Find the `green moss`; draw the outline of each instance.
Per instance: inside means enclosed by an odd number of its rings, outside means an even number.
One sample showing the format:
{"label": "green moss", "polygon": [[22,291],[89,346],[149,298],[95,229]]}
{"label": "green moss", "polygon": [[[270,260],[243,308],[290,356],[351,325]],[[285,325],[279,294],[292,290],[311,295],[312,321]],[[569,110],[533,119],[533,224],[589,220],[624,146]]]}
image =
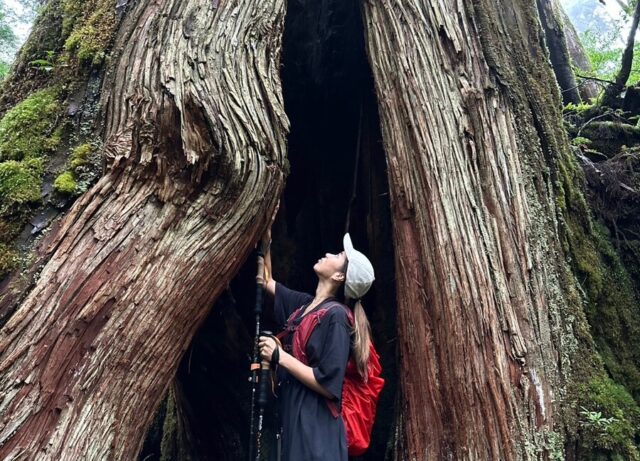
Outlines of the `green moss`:
{"label": "green moss", "polygon": [[86,143],[78,146],[73,149],[71,153],[71,167],[75,172],[75,169],[86,164],[89,156],[93,152],[93,147],[90,143]]}
{"label": "green moss", "polygon": [[595,343],[606,368],[616,382],[624,384],[634,397],[640,402],[640,311],[629,275],[622,264],[607,236],[606,228],[598,223],[593,223],[589,234],[573,220],[568,218],[568,239],[575,272],[587,296],[586,312]]}
{"label": "green moss", "polygon": [[626,460],[636,461],[640,460],[640,453],[634,443],[634,439],[640,436],[640,409],[632,397],[623,386],[616,384],[607,377],[597,377],[579,387],[579,403],[581,407],[580,429],[581,451],[594,454],[606,454],[610,458],[620,457]]}
{"label": "green moss", "polygon": [[77,0],[62,0],[61,5],[63,14],[62,25],[62,35],[65,39],[70,35],[77,20],[82,13],[83,9],[83,3]]}
{"label": "green moss", "polygon": [[77,184],[72,172],[68,171],[65,171],[56,178],[54,182],[54,189],[58,192],[64,194],[73,194],[76,190]]}
{"label": "green moss", "polygon": [[59,104],[57,100],[57,90],[53,88],[48,88],[35,93],[8,111],[0,121],[0,160],[19,160],[38,157],[56,148],[60,141],[59,134],[55,133],[51,136],[50,132],[54,126],[59,109]]}
{"label": "green moss", "polygon": [[[70,12],[73,23],[73,28],[67,37],[64,45],[64,49],[82,62],[90,62],[97,65],[103,61],[108,47],[112,39],[113,31],[116,26],[116,17],[112,2],[105,0],[81,3],[76,0],[65,1],[65,8]],[[69,21],[63,25],[63,33],[71,28]],[[82,18],[79,18],[79,8],[83,8]]]}
{"label": "green moss", "polygon": [[584,103],[584,102],[579,104],[569,103],[563,107],[563,112],[571,112],[579,114],[582,114],[587,111],[594,107],[594,104],[590,103]]}
{"label": "green moss", "polygon": [[12,160],[0,163],[0,216],[5,216],[17,213],[25,204],[36,203],[40,201],[41,197],[42,174],[43,170],[43,163],[42,159],[29,159],[21,162]]}
{"label": "green moss", "polygon": [[5,244],[0,243],[0,279],[13,270],[18,266],[18,254],[13,250]]}
{"label": "green moss", "polygon": [[590,139],[580,136],[575,138],[571,140],[572,145],[577,146],[585,146],[591,143],[592,142]]}

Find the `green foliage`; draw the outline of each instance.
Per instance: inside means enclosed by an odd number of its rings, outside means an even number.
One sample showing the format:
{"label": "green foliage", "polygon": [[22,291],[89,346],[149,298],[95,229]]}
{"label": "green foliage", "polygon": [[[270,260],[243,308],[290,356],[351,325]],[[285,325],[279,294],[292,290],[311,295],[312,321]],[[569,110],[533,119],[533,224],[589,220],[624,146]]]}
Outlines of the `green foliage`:
{"label": "green foliage", "polygon": [[76,190],[77,184],[72,172],[68,171],[65,171],[56,178],[54,182],[54,189],[59,193],[68,195],[73,194]]}
{"label": "green foliage", "polygon": [[57,100],[57,91],[53,87],[36,92],[7,112],[0,122],[0,161],[9,159],[16,160],[38,157],[56,148],[60,140],[56,133],[50,134],[54,126],[59,109],[59,104]]}
{"label": "green foliage", "polygon": [[624,459],[634,461],[640,460],[640,454],[634,442],[635,437],[640,437],[640,408],[623,386],[616,384],[608,377],[597,377],[579,387],[581,411],[580,427],[582,448],[588,451],[596,453],[606,453],[612,456],[620,456]]}
{"label": "green foliage", "polygon": [[[621,37],[620,33],[631,20],[630,15],[623,16],[616,20],[608,30],[589,28],[584,31],[580,36],[580,40],[592,66],[592,70],[590,76],[609,81],[614,80],[616,75],[619,70],[626,41],[626,37]],[[636,40],[634,48],[634,53],[631,71],[627,85],[631,86],[640,81],[640,42]]]}
{"label": "green foliage", "polygon": [[55,52],[50,49],[47,53],[47,59],[36,59],[28,62],[31,67],[32,67],[44,70],[49,71],[53,70],[55,63]]}
{"label": "green foliage", "polygon": [[14,55],[17,43],[17,39],[9,20],[6,6],[4,2],[0,2],[0,80],[3,80],[6,76],[10,67],[10,63],[13,55]]}
{"label": "green foliage", "polygon": [[33,203],[39,202],[41,198],[41,190],[43,167],[43,160],[35,158],[22,161],[17,161],[11,160],[0,163],[0,216],[5,216],[17,213],[23,205]]}

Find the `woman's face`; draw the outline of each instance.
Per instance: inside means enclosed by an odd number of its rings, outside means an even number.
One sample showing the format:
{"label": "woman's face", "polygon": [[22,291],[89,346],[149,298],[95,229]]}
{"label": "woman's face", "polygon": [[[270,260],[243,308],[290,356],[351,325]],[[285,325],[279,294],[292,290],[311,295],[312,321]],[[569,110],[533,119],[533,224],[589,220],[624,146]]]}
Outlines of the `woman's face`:
{"label": "woman's face", "polygon": [[313,268],[317,275],[327,278],[331,278],[335,273],[342,273],[346,262],[346,255],[344,251],[338,254],[326,253],[325,256],[317,261]]}

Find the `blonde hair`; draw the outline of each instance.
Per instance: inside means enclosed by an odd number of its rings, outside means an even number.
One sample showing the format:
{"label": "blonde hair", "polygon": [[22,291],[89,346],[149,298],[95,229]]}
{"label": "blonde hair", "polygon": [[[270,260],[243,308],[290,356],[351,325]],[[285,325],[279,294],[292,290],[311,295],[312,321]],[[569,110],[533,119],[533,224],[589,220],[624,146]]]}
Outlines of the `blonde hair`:
{"label": "blonde hair", "polygon": [[[354,330],[353,334],[354,338],[352,351],[355,363],[359,373],[365,382],[368,380],[368,363],[370,354],[371,334],[371,327],[363,307],[360,299],[347,299],[353,303],[347,303],[353,312],[354,322]],[[348,264],[347,259],[342,271],[345,275],[345,280],[343,284],[346,283],[346,275]]]}
{"label": "blonde hair", "polygon": [[364,381],[366,382],[368,378],[368,362],[370,354],[371,331],[369,322],[360,300],[358,298],[353,306],[354,322],[354,341],[353,346],[354,360],[358,370]]}

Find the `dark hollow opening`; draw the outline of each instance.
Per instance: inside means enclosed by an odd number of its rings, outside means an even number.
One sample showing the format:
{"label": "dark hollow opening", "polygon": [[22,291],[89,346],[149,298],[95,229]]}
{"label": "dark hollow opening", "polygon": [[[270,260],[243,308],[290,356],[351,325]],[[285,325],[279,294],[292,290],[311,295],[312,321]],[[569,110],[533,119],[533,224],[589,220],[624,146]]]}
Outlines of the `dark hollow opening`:
{"label": "dark hollow opening", "polygon": [[[373,82],[364,47],[364,33],[358,2],[331,0],[289,0],[286,18],[281,72],[286,110],[291,122],[289,145],[290,174],[273,229],[272,253],[275,279],[294,289],[314,293],[317,280],[312,268],[315,262],[327,252],[341,252],[347,214],[351,206],[349,231],[356,247],[370,258],[376,271],[376,281],[364,300],[364,306],[372,326],[374,342],[381,357],[386,384],[379,404],[370,450],[358,460],[385,460],[395,414],[396,368],[394,265],[386,167]],[[173,384],[150,427],[140,458],[146,460],[242,460],[248,458],[250,400],[249,365],[255,326],[255,280],[256,258],[252,255],[220,298],[183,357]],[[273,410],[270,406],[265,412],[264,460],[272,446]],[[272,304],[266,301],[263,328],[276,329],[269,312]],[[355,200],[351,200],[356,176]]]}

